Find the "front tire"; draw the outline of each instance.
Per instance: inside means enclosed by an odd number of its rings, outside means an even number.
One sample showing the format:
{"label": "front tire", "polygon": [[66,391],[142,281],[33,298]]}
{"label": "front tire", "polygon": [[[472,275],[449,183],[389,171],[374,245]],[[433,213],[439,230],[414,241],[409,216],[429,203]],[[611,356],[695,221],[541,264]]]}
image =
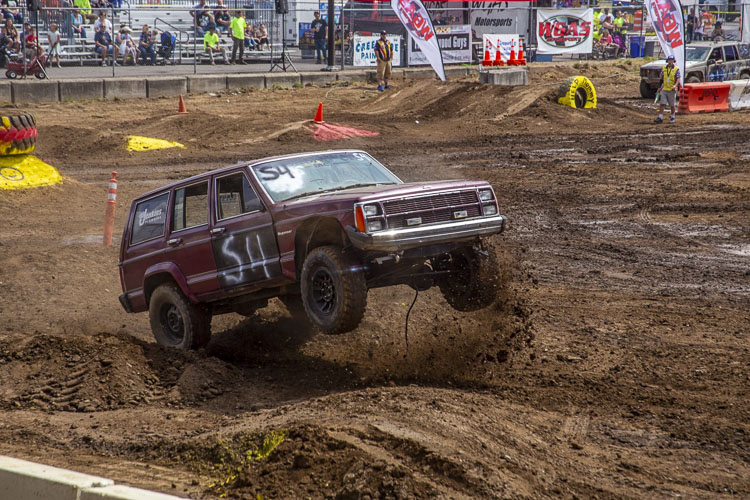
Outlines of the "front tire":
{"label": "front tire", "polygon": [[686,83],[700,83],[701,81],[702,80],[698,77],[694,75],[691,75],[693,76],[689,76],[686,80]]}
{"label": "front tire", "polygon": [[158,286],[152,293],[149,304],[149,315],[151,328],[157,342],[162,345],[183,349],[197,349],[206,345],[210,338],[210,315],[204,309],[189,302],[175,284],[168,283]]}
{"label": "front tire", "polygon": [[440,289],[445,299],[454,309],[464,312],[475,311],[489,306],[496,299],[499,277],[498,266],[493,252],[478,251],[471,247],[466,247],[451,253],[439,266],[440,269],[450,271],[440,283]]}
{"label": "front tire", "polygon": [[646,98],[651,99],[655,98],[656,92],[657,91],[650,86],[645,82],[646,81],[641,80],[640,85],[640,93],[643,98]]}
{"label": "front tire", "polygon": [[367,292],[366,280],[357,263],[338,246],[321,246],[312,250],[304,261],[301,279],[301,295],[306,313],[311,322],[326,334],[340,334],[348,332],[356,328],[362,320],[366,308]]}

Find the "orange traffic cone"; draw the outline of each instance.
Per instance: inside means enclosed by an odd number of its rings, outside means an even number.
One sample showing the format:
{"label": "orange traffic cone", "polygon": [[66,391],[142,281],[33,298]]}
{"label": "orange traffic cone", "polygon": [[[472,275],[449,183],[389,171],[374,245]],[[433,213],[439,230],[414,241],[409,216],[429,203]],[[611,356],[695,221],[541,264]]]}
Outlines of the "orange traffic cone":
{"label": "orange traffic cone", "polygon": [[517,65],[524,66],[527,64],[525,58],[522,42],[521,44],[518,53]]}
{"label": "orange traffic cone", "polygon": [[489,50],[485,50],[484,53],[484,60],[482,61],[482,65],[485,66],[490,66],[492,65],[492,61],[490,58],[490,52]]}
{"label": "orange traffic cone", "polygon": [[323,117],[322,102],[320,102],[318,106],[317,111],[313,120],[316,123],[323,123]]}
{"label": "orange traffic cone", "polygon": [[509,59],[507,63],[508,66],[513,66],[517,65],[516,54],[515,56],[515,52],[511,47],[510,55]]}
{"label": "orange traffic cone", "polygon": [[496,66],[504,66],[505,64],[502,60],[501,51],[498,49],[496,52],[496,57],[493,65]]}
{"label": "orange traffic cone", "polygon": [[179,99],[178,112],[182,114],[186,114],[187,112],[183,97],[180,94]]}

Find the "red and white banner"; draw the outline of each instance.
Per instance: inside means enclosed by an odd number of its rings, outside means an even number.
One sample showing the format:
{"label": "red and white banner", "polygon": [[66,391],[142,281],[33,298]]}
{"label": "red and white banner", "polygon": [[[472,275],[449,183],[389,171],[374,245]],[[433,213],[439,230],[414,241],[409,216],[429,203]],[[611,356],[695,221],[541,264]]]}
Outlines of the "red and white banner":
{"label": "red and white banner", "polygon": [[646,0],[646,5],[649,18],[659,40],[662,49],[666,57],[670,56],[675,56],[675,62],[680,71],[681,83],[684,81],[685,65],[685,47],[684,28],[682,8],[679,0]]}
{"label": "red and white banner", "polygon": [[591,53],[593,46],[593,9],[538,9],[537,26],[537,32],[538,52],[544,54],[558,54]]}
{"label": "red and white banner", "polygon": [[391,6],[406,29],[410,37],[415,41],[426,58],[442,81],[446,81],[441,50],[428,12],[420,0],[391,0]]}

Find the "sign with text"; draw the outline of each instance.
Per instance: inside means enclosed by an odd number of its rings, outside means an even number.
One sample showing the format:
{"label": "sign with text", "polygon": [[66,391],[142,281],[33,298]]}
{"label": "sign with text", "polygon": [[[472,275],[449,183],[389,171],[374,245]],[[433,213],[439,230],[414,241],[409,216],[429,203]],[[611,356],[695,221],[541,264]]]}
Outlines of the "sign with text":
{"label": "sign with text", "polygon": [[[353,65],[356,67],[375,67],[377,63],[374,49],[379,36],[363,36],[355,34],[353,38],[354,49],[353,58]],[[391,43],[393,50],[392,66],[401,66],[401,37],[397,35],[388,35],[387,38]]]}
{"label": "sign with text", "polygon": [[495,60],[497,51],[500,50],[502,61],[508,62],[511,50],[516,51],[520,48],[520,36],[516,34],[485,34],[483,37],[483,52],[489,50],[490,60]]}
{"label": "sign with text", "polygon": [[471,1],[471,22],[472,28],[476,37],[481,37],[485,34],[514,34],[527,33],[529,26],[529,6],[520,2],[505,2]]}
{"label": "sign with text", "polygon": [[538,52],[544,54],[553,54],[574,53],[583,54],[592,52],[593,44],[593,9],[538,9],[536,34],[538,46]]}
{"label": "sign with text", "polygon": [[682,13],[682,8],[679,0],[646,0],[647,11],[654,30],[658,38],[665,57],[674,56],[676,65],[680,70],[681,84],[684,80],[685,64],[685,54],[684,21]]}
{"label": "sign with text", "polygon": [[437,39],[432,21],[428,11],[420,0],[391,0],[391,7],[398,17],[406,31],[410,40],[413,38],[421,51],[442,81],[446,81],[443,60],[440,47]]}
{"label": "sign with text", "polygon": [[[471,25],[451,25],[447,26],[435,26],[436,37],[442,54],[443,63],[470,63],[472,59],[471,34]],[[430,64],[414,39],[410,36],[410,41],[408,51],[408,65]]]}

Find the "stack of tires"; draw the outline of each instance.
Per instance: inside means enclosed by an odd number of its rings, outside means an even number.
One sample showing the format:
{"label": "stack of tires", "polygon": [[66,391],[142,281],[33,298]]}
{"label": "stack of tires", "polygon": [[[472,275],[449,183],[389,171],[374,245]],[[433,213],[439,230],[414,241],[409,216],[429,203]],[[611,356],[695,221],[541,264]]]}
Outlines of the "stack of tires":
{"label": "stack of tires", "polygon": [[0,156],[27,154],[34,152],[37,136],[37,128],[33,115],[26,113],[11,115],[0,115]]}

